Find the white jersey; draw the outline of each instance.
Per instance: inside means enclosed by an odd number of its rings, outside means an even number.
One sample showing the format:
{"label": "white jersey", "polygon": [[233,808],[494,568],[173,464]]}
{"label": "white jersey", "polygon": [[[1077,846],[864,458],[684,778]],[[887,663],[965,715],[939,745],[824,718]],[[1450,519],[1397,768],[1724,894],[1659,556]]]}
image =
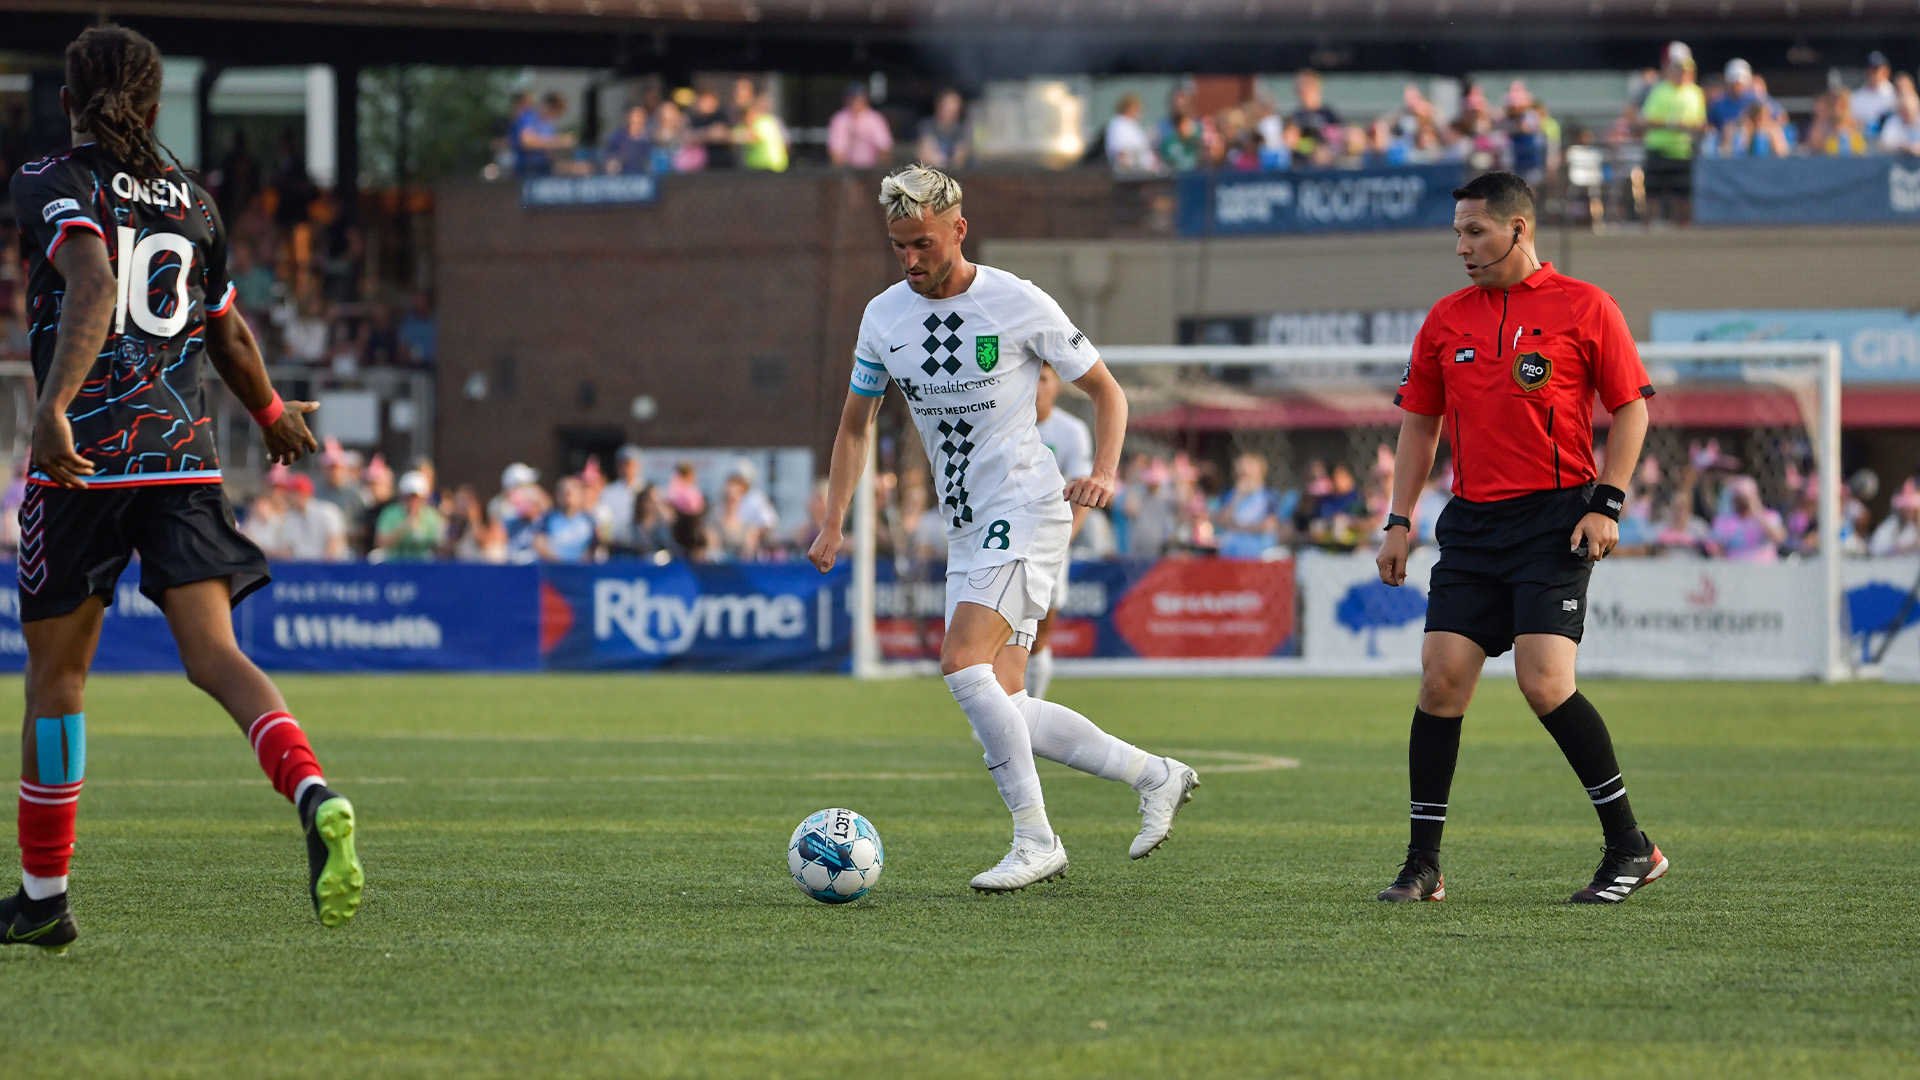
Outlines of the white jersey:
{"label": "white jersey", "polygon": [[951,545],[1007,515],[1011,510],[1063,493],[1064,477],[1037,431],[1035,402],[1040,363],[1050,363],[1067,382],[1081,378],[1098,360],[1095,350],[1051,297],[1028,281],[990,267],[977,265],[977,277],[965,293],[941,301],[922,298],[903,280],[876,297],[866,308],[857,340],[852,391],[865,396],[881,396],[890,378],[902,391],[933,468],[939,506]]}
{"label": "white jersey", "polygon": [[1046,418],[1037,423],[1037,430],[1043,443],[1054,455],[1058,468],[1067,480],[1090,477],[1093,470],[1093,441],[1089,426],[1077,417],[1057,407]]}

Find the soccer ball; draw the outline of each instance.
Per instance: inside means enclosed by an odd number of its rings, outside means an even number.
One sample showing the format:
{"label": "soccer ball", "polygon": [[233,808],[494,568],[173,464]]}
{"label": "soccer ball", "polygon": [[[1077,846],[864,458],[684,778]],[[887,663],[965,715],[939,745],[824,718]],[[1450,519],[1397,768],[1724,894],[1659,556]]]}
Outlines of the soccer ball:
{"label": "soccer ball", "polygon": [[885,856],[879,834],[866,818],[848,809],[831,808],[814,813],[796,827],[789,844],[788,865],[792,878],[803,893],[823,903],[844,904],[863,897],[880,878]]}

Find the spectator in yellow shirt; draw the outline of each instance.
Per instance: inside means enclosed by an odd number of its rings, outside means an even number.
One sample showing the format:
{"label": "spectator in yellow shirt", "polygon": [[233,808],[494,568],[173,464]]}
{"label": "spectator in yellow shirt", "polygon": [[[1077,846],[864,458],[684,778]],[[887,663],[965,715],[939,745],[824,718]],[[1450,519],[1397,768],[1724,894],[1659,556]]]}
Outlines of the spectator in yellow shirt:
{"label": "spectator in yellow shirt", "polygon": [[734,140],[741,148],[741,160],[744,167],[749,169],[784,173],[789,163],[787,130],[774,112],[770,97],[764,94],[755,98],[748,107],[739,125],[734,128]]}
{"label": "spectator in yellow shirt", "polygon": [[1655,203],[1654,215],[1684,223],[1690,216],[1691,169],[1695,139],[1705,130],[1707,107],[1704,93],[1697,83],[1697,69],[1689,47],[1678,41],[1669,44],[1661,80],[1650,88],[1641,110],[1642,139],[1647,153],[1646,186],[1650,200]]}

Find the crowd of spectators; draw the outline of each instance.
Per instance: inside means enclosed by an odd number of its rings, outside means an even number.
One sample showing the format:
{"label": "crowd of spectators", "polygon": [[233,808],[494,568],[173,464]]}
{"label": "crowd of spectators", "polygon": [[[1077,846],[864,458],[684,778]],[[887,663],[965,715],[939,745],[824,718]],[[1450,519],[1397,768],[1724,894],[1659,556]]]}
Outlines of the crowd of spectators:
{"label": "crowd of spectators", "polygon": [[[269,363],[307,366],[337,377],[352,377],[366,367],[431,369],[436,357],[437,323],[431,295],[399,288],[381,278],[369,255],[367,229],[347,217],[334,194],[313,181],[295,135],[285,132],[270,155],[255,154],[243,131],[234,131],[221,158],[196,177],[213,198],[228,229],[228,272],[240,303]],[[0,358],[23,359],[26,351],[25,286],[17,259],[0,261]]]}
{"label": "crowd of spectators", "polygon": [[615,454],[612,476],[595,459],[546,487],[537,469],[520,462],[505,467],[497,490],[486,494],[470,485],[442,485],[432,461],[421,459],[399,474],[379,453],[368,458],[330,441],[316,459],[312,474],[279,466],[269,471],[263,492],[240,507],[240,527],[272,558],[302,561],[411,561],[444,560],[485,563],[590,563],[618,557],[656,561],[749,562],[799,558],[816,533],[805,527],[786,531],[750,460],[742,458],[729,470],[718,500],[707,499],[692,463],[679,462],[664,485],[645,479],[645,454],[638,446],[624,446]]}
{"label": "crowd of spectators", "polygon": [[437,323],[429,294],[407,292],[382,281],[369,256],[367,230],[344,213],[336,195],[314,182],[293,132],[284,132],[272,157],[264,159],[252,152],[243,131],[234,131],[220,160],[201,172],[199,180],[214,198],[228,229],[228,270],[240,303],[270,363],[305,365],[345,378],[370,367],[432,368],[436,356]]}
{"label": "crowd of spectators", "polygon": [[783,173],[789,165],[790,136],[770,97],[751,78],[736,78],[725,102],[717,92],[683,87],[667,94],[651,90],[627,108],[597,147],[584,145],[578,135],[561,127],[568,106],[562,94],[522,92],[515,96],[501,154],[520,175],[659,174],[740,168]]}
{"label": "crowd of spectators", "polygon": [[1445,116],[1417,85],[1407,84],[1400,104],[1382,113],[1348,117],[1327,103],[1322,77],[1307,69],[1293,77],[1295,106],[1285,111],[1261,96],[1205,115],[1196,111],[1191,87],[1171,92],[1165,118],[1152,127],[1143,122],[1144,104],[1135,94],[1123,97],[1102,133],[1102,149],[1111,168],[1124,175],[1149,175],[1193,170],[1266,171],[1308,168],[1356,168],[1428,163],[1458,163],[1476,170],[1509,169],[1537,185],[1560,172],[1564,146],[1581,143],[1634,148],[1644,155],[1647,185],[1651,192],[1685,191],[1684,176],[1696,154],[1733,157],[1848,156],[1875,153],[1920,153],[1920,97],[1911,74],[1893,73],[1884,53],[1870,53],[1859,86],[1835,85],[1815,98],[1803,125],[1794,120],[1744,58],[1728,61],[1720,78],[1702,86],[1690,47],[1678,41],[1669,45],[1660,68],[1638,73],[1615,123],[1597,130],[1566,130],[1524,80],[1514,79],[1503,88],[1468,84],[1453,114]]}
{"label": "crowd of spectators", "polygon": [[1355,168],[1455,162],[1478,169],[1508,168],[1538,183],[1551,165],[1561,132],[1559,123],[1522,80],[1513,80],[1496,103],[1480,85],[1467,88],[1456,115],[1445,116],[1417,85],[1406,85],[1399,106],[1380,115],[1348,119],[1327,103],[1321,75],[1305,69],[1294,76],[1295,108],[1284,113],[1266,98],[1256,98],[1205,116],[1196,111],[1192,89],[1179,87],[1169,97],[1167,115],[1153,131],[1143,124],[1144,104],[1135,94],[1124,97],[1102,133],[1107,162],[1119,173],[1138,175],[1206,169],[1247,172],[1313,168]]}
{"label": "crowd of spectators", "polygon": [[[509,168],[521,175],[665,174],[734,169],[783,172],[791,165],[794,136],[778,113],[773,96],[749,77],[738,77],[725,100],[712,90],[683,87],[666,92],[648,88],[618,117],[598,146],[587,145],[579,134],[562,127],[569,108],[562,94],[522,92],[514,98],[506,134],[501,140],[495,173]],[[897,142],[892,124],[874,105],[867,83],[848,84],[839,109],[832,114],[823,132],[826,162],[834,166],[866,169],[891,165],[905,151],[914,159],[948,169],[962,169],[973,161],[973,137],[965,100],[957,91],[945,90],[936,96],[931,113],[918,121],[911,141]]]}

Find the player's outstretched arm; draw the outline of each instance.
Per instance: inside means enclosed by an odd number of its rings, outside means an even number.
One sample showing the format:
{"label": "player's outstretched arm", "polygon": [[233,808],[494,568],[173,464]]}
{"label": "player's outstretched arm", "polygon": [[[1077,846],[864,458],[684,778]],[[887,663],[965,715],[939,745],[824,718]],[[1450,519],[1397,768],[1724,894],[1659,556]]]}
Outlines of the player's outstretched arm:
{"label": "player's outstretched arm", "polygon": [[261,425],[269,458],[277,464],[290,464],[319,448],[306,423],[305,416],[319,408],[317,402],[281,401],[274,389],[252,330],[233,305],[225,313],[209,316],[206,335],[206,353],[224,382]]}
{"label": "player's outstretched arm", "polygon": [[866,466],[872,426],[883,398],[850,391],[845,402],[832,451],[828,484],[826,515],[819,534],[810,548],[808,558],[823,575],[832,568],[844,541],[843,526],[852,498],[855,486]]}
{"label": "player's outstretched arm", "polygon": [[1117,485],[1117,473],[1123,447],[1128,415],[1128,405],[1125,392],[1103,361],[1096,361],[1093,367],[1073,384],[1087,394],[1093,403],[1095,448],[1093,474],[1085,478],[1070,478],[1065,491],[1067,501],[1077,506],[1103,509],[1111,504]]}
{"label": "player's outstretched arm", "polygon": [[[1436,456],[1442,417],[1405,412],[1396,450],[1390,514],[1409,517]],[[1411,529],[1395,527],[1386,530],[1376,561],[1383,584],[1397,587],[1405,583]]]}
{"label": "player's outstretched arm", "polygon": [[[1625,493],[1633,478],[1650,421],[1646,398],[1635,397],[1614,411],[1606,445],[1606,464],[1598,483]],[[1577,552],[1584,542],[1587,546],[1587,557],[1595,562],[1609,554],[1618,543],[1619,531],[1617,520],[1595,511],[1583,516],[1570,537],[1571,549]]]}
{"label": "player's outstretched arm", "polygon": [[76,452],[66,412],[96,361],[110,329],[117,293],[117,280],[109,262],[105,242],[93,233],[75,229],[54,253],[53,266],[66,281],[54,354],[38,400],[33,427],[32,463],[49,478],[63,487],[84,488],[84,477],[95,472],[92,464]]}

